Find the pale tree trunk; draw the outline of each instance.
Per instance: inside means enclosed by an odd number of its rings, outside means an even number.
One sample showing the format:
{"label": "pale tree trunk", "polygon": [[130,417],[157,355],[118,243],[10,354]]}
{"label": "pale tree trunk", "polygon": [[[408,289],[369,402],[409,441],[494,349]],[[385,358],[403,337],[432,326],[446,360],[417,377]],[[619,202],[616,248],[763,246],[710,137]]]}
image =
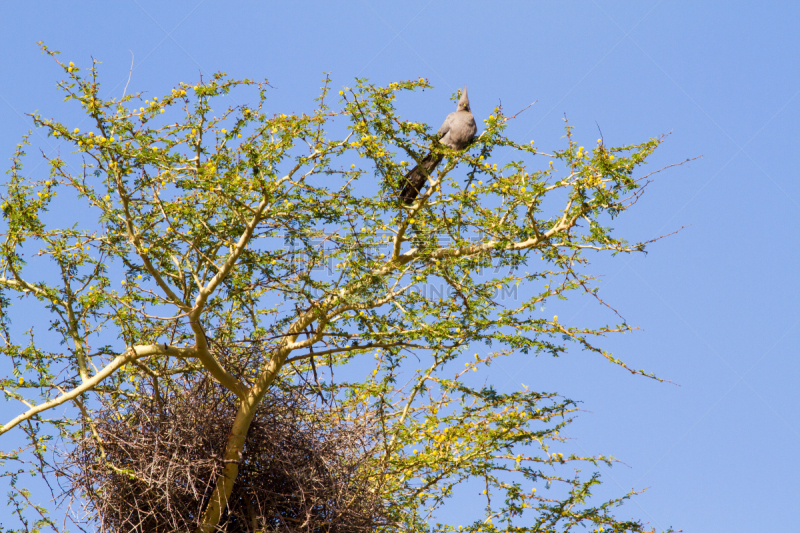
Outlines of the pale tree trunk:
{"label": "pale tree trunk", "polygon": [[233,489],[234,484],[237,477],[243,449],[249,427],[255,414],[262,396],[257,398],[249,394],[246,401],[240,403],[226,446],[223,458],[224,462],[222,473],[217,477],[215,489],[203,515],[202,521],[197,529],[197,533],[210,533],[214,531],[221,518]]}
{"label": "pale tree trunk", "polygon": [[[299,333],[317,318],[317,310],[312,310],[302,314],[290,328],[283,346],[272,355],[253,385],[248,389],[237,379],[224,370],[209,351],[204,332],[198,321],[199,311],[194,311],[189,316],[192,327],[195,333],[199,356],[202,362],[221,383],[239,396],[239,407],[228,439],[223,457],[224,463],[222,474],[217,477],[214,491],[195,533],[212,533],[218,524],[226,508],[237,477],[243,449],[249,427],[261,401],[285,362],[288,355],[293,349],[308,346],[319,340],[323,328],[320,324],[318,335],[300,343],[295,343]],[[206,290],[202,296],[198,298],[198,310],[210,291]]]}
{"label": "pale tree trunk", "polygon": [[226,446],[225,452],[223,457],[224,463],[222,474],[217,477],[215,489],[208,503],[196,533],[212,533],[218,524],[226,508],[237,477],[243,449],[249,427],[256,413],[258,406],[272,383],[279,370],[283,365],[290,350],[281,350],[267,363],[267,367],[259,376],[255,383],[240,402],[239,407]]}

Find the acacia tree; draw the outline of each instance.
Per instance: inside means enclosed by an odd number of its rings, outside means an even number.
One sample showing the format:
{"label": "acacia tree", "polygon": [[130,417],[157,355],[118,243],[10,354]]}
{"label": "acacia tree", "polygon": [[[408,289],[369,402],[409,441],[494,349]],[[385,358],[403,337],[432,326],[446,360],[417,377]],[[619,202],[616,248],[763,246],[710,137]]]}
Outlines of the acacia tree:
{"label": "acacia tree", "polygon": [[[596,337],[632,330],[626,323],[591,329],[533,312],[545,302],[583,293],[599,299],[585,251],[644,252],[646,243],[627,243],[606,224],[632,206],[643,192],[648,177],[636,172],[663,139],[625,146],[577,146],[568,127],[564,149],[548,152],[503,136],[510,118],[495,107],[474,143],[461,153],[438,144],[429,125],[399,118],[394,102],[406,92],[430,87],[424,78],[377,87],[362,80],[332,96],[327,80],[313,113],[272,115],[265,110],[266,84],[218,75],[193,85],[182,83],[161,97],[132,94],[118,99],[101,97],[96,62],[85,72],[44,47],[67,75],[58,86],[89,117],[88,131],[34,113],[34,124],[72,149],[71,156],[42,154],[49,164],[47,176],[28,175],[22,165],[29,137],[18,146],[1,197],[5,227],[0,252],[4,354],[14,369],[1,385],[7,399],[23,407],[0,430],[24,433],[29,445],[3,453],[4,461],[18,461],[50,479],[71,475],[58,467],[58,458],[81,443],[96,442],[92,470],[136,478],[135,472],[106,453],[103,427],[201,380],[215,385],[232,405],[216,472],[199,498],[203,511],[193,518],[197,532],[226,530],[225,514],[239,479],[251,423],[276,390],[301,391],[310,406],[337,423],[369,423],[366,469],[370,491],[384,503],[382,530],[568,531],[580,526],[602,531],[646,531],[642,523],[616,519],[610,510],[633,493],[600,504],[588,500],[599,475],[584,476],[568,464],[611,462],[604,454],[584,457],[557,452],[576,405],[551,391],[498,392],[474,374],[501,357],[563,354],[570,347],[588,350],[634,374],[639,374],[596,344]],[[459,484],[479,479],[486,504],[461,524],[436,524],[436,513]],[[404,174],[432,148],[447,158],[416,202],[407,208],[396,201]],[[23,333],[11,330],[19,300],[41,310],[41,324]],[[35,504],[14,473],[12,500],[23,523],[25,503]],[[256,101],[215,112],[233,92]],[[108,524],[100,509],[89,504],[87,521]],[[59,526],[37,504],[38,526]],[[109,489],[89,484],[77,496],[92,502],[92,492]],[[498,149],[511,156],[504,165],[491,163]],[[253,520],[243,531],[265,528],[265,516]],[[477,343],[489,348],[471,357]],[[307,523],[284,526],[308,531]]]}

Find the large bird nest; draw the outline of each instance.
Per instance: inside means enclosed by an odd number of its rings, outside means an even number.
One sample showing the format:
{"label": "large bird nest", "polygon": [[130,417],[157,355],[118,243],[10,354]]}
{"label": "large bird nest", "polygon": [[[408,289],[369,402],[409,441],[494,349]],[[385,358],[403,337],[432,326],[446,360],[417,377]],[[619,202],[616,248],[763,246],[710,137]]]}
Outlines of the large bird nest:
{"label": "large bird nest", "polygon": [[[65,459],[61,472],[68,472],[73,492],[82,494],[94,519],[102,531],[151,533],[194,531],[223,467],[222,455],[237,410],[234,397],[210,379],[194,383],[190,389],[170,394],[162,392],[145,401],[130,405],[122,412],[108,407],[93,419],[99,441],[89,432]],[[217,531],[228,532],[258,532],[262,531],[356,533],[373,531],[386,523],[387,512],[369,468],[373,435],[368,422],[338,422],[326,406],[313,404],[303,393],[289,391],[275,392],[264,398],[249,429],[233,492]]]}

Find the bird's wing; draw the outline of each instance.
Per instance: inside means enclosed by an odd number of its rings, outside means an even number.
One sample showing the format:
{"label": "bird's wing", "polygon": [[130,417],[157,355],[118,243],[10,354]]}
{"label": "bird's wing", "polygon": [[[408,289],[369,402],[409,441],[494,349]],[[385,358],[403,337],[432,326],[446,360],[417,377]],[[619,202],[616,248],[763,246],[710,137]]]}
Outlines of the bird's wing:
{"label": "bird's wing", "polygon": [[455,112],[448,114],[440,128],[437,134],[439,139],[445,136],[451,129],[452,123],[456,116]]}

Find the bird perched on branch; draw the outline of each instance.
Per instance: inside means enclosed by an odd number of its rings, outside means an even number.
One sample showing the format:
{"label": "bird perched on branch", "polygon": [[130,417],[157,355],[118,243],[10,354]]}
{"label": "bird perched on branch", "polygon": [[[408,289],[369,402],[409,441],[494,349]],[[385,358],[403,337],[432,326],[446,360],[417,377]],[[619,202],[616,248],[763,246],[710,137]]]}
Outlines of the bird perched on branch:
{"label": "bird perched on branch", "polygon": [[[458,102],[456,111],[448,115],[438,132],[438,142],[455,150],[462,150],[471,142],[478,130],[470,106],[466,86],[465,86]],[[400,194],[400,200],[406,204],[411,204],[420,192],[428,177],[441,161],[444,155],[431,152],[423,160],[421,164],[416,166],[406,174],[403,188]]]}

